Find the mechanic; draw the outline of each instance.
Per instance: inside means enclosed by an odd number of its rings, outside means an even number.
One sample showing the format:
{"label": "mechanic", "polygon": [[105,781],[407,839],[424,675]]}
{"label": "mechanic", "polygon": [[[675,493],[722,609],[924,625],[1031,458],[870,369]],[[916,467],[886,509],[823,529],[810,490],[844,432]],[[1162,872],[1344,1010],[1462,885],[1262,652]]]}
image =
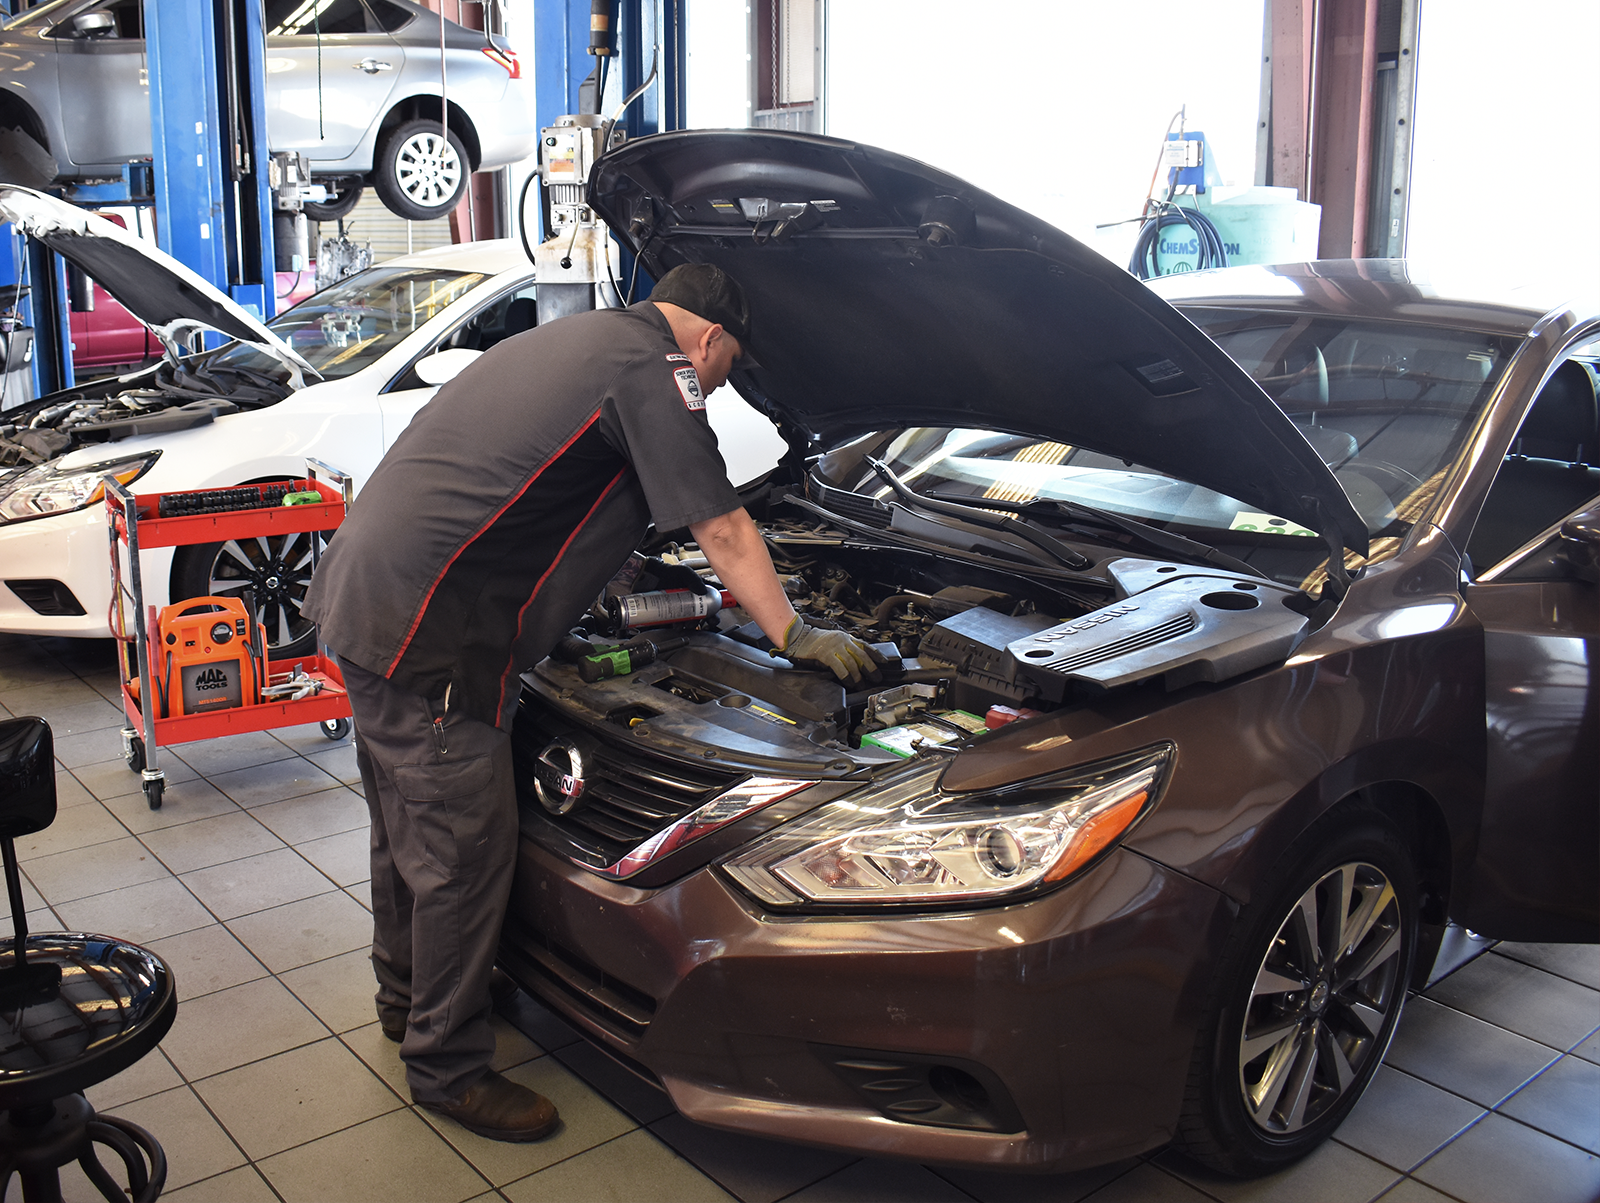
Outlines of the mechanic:
{"label": "mechanic", "polygon": [[551,1133],[559,1120],[551,1101],[491,1070],[491,973],[513,877],[518,827],[509,736],[523,672],[547,655],[637,547],[652,522],[660,532],[688,527],[716,575],[784,656],[825,665],[853,683],[876,670],[867,646],[843,632],[811,628],[795,615],[773,568],[762,536],[730,485],[704,405],[750,345],[749,307],[738,283],[715,266],[694,264],[668,271],[648,300],[630,307],[581,313],[504,340],[469,365],[412,419],[366,483],[315,574],[304,607],[341,663],[355,720],[357,760],[370,812],[376,1003],[383,1031],[400,1046],[413,1101],[491,1139],[525,1142]]}

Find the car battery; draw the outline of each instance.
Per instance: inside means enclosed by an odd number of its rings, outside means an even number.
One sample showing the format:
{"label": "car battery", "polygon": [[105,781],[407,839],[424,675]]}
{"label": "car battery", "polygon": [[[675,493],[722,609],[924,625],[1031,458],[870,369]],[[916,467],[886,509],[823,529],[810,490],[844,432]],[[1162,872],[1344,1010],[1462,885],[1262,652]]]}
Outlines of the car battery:
{"label": "car battery", "polygon": [[985,720],[969,712],[957,710],[930,712],[924,720],[875,731],[863,736],[861,740],[862,747],[873,747],[890,752],[902,758],[910,758],[921,748],[927,746],[937,747],[982,734],[985,730]]}
{"label": "car battery", "polygon": [[237,598],[205,597],[191,599],[163,608],[157,619],[157,635],[162,656],[160,677],[161,717],[205,713],[257,703],[259,692],[256,628],[243,602]]}

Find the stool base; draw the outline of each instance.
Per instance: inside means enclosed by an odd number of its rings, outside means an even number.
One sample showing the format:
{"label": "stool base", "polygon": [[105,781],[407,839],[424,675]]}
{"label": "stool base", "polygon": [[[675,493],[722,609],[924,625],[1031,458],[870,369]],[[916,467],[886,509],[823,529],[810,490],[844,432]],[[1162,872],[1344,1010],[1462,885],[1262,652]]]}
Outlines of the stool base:
{"label": "stool base", "polygon": [[[13,1174],[21,1180],[24,1203],[61,1203],[59,1169],[75,1160],[109,1203],[154,1203],[165,1184],[166,1162],[162,1147],[149,1132],[122,1118],[98,1115],[82,1094],[69,1094],[50,1103],[15,1108],[0,1117],[0,1203],[4,1201]],[[128,1188],[121,1187],[100,1161],[93,1147],[98,1144],[110,1149],[120,1158],[128,1175]]]}

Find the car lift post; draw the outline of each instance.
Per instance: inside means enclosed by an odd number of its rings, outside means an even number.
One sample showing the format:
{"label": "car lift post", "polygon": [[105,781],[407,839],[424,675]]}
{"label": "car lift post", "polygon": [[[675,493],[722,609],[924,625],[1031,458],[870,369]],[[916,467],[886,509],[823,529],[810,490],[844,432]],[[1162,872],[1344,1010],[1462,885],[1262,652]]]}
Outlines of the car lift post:
{"label": "car lift post", "polygon": [[[656,82],[625,112],[618,126],[631,139],[662,131],[685,128],[686,0],[621,0],[611,5],[615,52],[600,109],[608,118],[620,101],[646,79],[654,60],[659,73]],[[591,0],[536,0],[534,14],[536,110],[539,129],[552,125],[560,115],[580,112],[580,86],[595,68],[597,59],[589,54]],[[620,263],[622,288],[633,273],[633,255],[623,248]],[[636,300],[649,296],[651,281],[641,273],[634,295]],[[548,236],[541,228],[535,243]]]}
{"label": "car lift post", "polygon": [[152,127],[152,153],[158,245],[265,321],[275,314],[272,161],[266,138],[265,85],[265,37],[261,4],[245,0],[143,0]]}

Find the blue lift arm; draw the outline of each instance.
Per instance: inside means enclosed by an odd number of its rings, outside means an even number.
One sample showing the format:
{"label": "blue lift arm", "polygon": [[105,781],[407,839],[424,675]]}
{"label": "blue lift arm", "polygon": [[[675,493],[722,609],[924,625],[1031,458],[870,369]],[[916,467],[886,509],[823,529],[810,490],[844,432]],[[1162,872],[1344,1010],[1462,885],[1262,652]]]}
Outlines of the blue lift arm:
{"label": "blue lift arm", "polygon": [[275,314],[272,189],[265,104],[265,36],[261,4],[255,0],[143,0],[152,126],[152,153],[158,245],[243,305],[268,320]]}

